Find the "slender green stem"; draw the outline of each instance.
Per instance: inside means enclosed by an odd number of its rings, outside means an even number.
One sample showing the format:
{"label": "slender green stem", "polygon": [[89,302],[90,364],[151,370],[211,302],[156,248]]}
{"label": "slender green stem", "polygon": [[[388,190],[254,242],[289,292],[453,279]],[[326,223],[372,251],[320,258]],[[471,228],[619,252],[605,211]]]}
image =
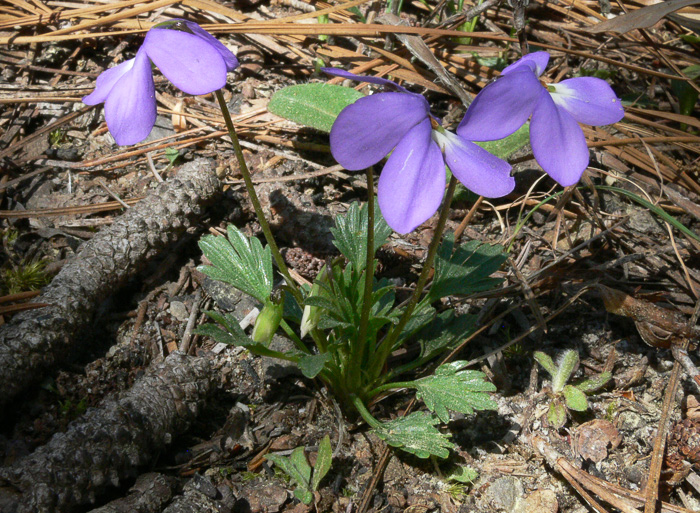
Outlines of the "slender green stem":
{"label": "slender green stem", "polygon": [[284,319],[280,321],[280,326],[289,338],[294,342],[298,349],[303,351],[308,354],[314,354],[303,342],[290,326]]}
{"label": "slender green stem", "polygon": [[370,391],[367,395],[368,398],[372,398],[377,395],[385,391],[390,390],[406,388],[416,388],[415,382],[411,381],[405,382],[394,382],[385,384],[375,388]]}
{"label": "slender green stem", "polygon": [[382,428],[382,423],[372,416],[365,406],[361,399],[355,395],[351,395],[350,399],[353,404],[365,421],[369,425],[373,428],[378,429]]}
{"label": "slender green stem", "polygon": [[416,306],[419,301],[424,288],[428,281],[433,264],[444,230],[448,216],[451,207],[451,203],[457,183],[457,179],[452,176],[442,205],[438,222],[434,235],[429,247],[427,257],[412,295],[398,323],[387,335],[380,343],[372,371],[371,376],[376,377],[384,364],[395,344],[412,315]]}
{"label": "slender green stem", "polygon": [[375,221],[374,202],[374,185],[373,168],[371,165],[367,170],[368,211],[366,259],[364,274],[365,279],[361,315],[358,334],[354,345],[351,349],[350,374],[351,384],[358,389],[361,385],[360,377],[367,344],[367,336],[373,286],[374,268],[374,227]]}
{"label": "slender green stem", "polygon": [[272,234],[270,227],[267,221],[255,190],[249,170],[245,161],[241,147],[227,106],[221,90],[217,90],[215,93],[223,115],[234,149],[245,184],[247,191],[252,203],[265,238],[280,271],[286,281],[299,305],[303,305],[303,298],[296,284],[292,278]]}

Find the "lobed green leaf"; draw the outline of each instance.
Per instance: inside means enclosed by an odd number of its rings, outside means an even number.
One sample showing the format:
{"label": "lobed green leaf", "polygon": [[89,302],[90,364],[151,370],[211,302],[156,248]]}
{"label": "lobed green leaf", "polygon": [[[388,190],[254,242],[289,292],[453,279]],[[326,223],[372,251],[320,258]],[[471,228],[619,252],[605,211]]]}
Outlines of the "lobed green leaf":
{"label": "lobed green leaf", "polygon": [[436,414],[443,423],[447,423],[450,419],[449,410],[467,414],[471,414],[476,410],[492,410],[497,409],[497,403],[485,392],[492,392],[497,389],[493,384],[485,380],[485,374],[479,371],[461,370],[468,363],[464,361],[457,361],[439,366],[433,375],[412,382],[417,389],[416,397],[423,400],[427,407]]}
{"label": "lobed green leaf", "polygon": [[400,448],[421,458],[435,456],[446,459],[449,455],[449,450],[455,448],[454,444],[449,441],[449,435],[444,434],[434,427],[440,420],[425,412],[415,412],[407,416],[383,423],[380,428],[375,429],[376,434],[391,446]]}

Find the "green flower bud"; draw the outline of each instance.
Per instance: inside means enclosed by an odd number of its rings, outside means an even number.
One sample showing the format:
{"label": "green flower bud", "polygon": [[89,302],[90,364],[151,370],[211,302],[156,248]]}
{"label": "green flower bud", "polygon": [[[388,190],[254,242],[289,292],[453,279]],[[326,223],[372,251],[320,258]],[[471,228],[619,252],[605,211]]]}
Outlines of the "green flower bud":
{"label": "green flower bud", "polygon": [[270,343],[282,319],[283,313],[283,302],[276,303],[272,301],[267,301],[262,310],[258,316],[253,329],[252,338],[255,342],[262,344],[266,346]]}
{"label": "green flower bud", "polygon": [[[300,328],[300,334],[302,339],[312,330],[317,326],[321,316],[321,311],[320,307],[307,305],[304,308]],[[319,296],[322,295],[322,291],[321,282],[327,281],[327,266],[324,266],[320,272],[312,286],[309,297]]]}

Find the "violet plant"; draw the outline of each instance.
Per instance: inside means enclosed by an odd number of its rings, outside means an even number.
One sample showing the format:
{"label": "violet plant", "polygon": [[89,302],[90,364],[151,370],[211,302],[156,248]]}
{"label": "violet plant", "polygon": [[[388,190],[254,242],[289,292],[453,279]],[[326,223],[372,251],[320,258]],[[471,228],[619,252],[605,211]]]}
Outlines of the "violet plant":
{"label": "violet plant", "polygon": [[[306,377],[320,379],[333,392],[348,415],[359,415],[389,444],[422,457],[446,457],[453,446],[447,434],[435,427],[450,420],[450,411],[467,414],[497,406],[488,394],[496,389],[481,372],[465,369],[466,362],[443,363],[430,375],[416,379],[414,372],[457,346],[476,329],[474,317],[443,309],[441,298],[483,291],[497,286],[502,280],[490,277],[508,258],[502,247],[472,241],[458,246],[451,235],[443,235],[457,181],[482,196],[499,197],[512,192],[515,183],[505,158],[513,148],[487,151],[471,141],[493,116],[488,105],[506,117],[507,135],[516,131],[533,111],[533,126],[540,110],[551,111],[532,100],[525,108],[517,102],[517,114],[502,112],[494,92],[505,91],[504,104],[512,103],[511,75],[527,86],[527,98],[536,96],[529,88],[537,77],[546,63],[542,56],[526,59],[510,67],[494,84],[505,83],[508,87],[490,85],[479,95],[455,134],[443,128],[424,97],[384,78],[359,76],[334,68],[324,69],[327,73],[381,86],[390,90],[367,96],[348,88],[317,83],[294,87],[293,103],[299,106],[299,91],[310,92],[309,114],[304,109],[291,116],[330,132],[331,153],[346,169],[367,171],[368,200],[364,205],[352,204],[345,216],[338,216],[332,234],[342,256],[328,263],[311,287],[300,287],[290,275],[259,202],[221,88],[225,85],[227,72],[237,67],[237,60],[229,50],[193,22],[176,20],[152,27],[134,58],[104,72],[98,79],[96,90],[83,100],[89,104],[105,103],[105,118],[117,144],[132,144],[146,137],[154,124],[156,104],[150,61],[176,86],[187,94],[216,94],[247,189],[267,245],[229,225],[227,237],[204,236],[199,244],[209,263],[199,269],[213,279],[224,281],[256,299],[263,308],[249,336],[230,313],[206,312],[216,323],[201,325],[196,331],[221,342],[244,347],[253,353],[295,362]],[[407,234],[438,211],[440,216],[418,280],[408,300],[398,303],[393,285],[375,276],[377,268],[376,251],[385,243],[393,230]],[[428,409],[386,422],[374,418],[368,406],[393,390],[413,389]],[[597,102],[588,116],[585,101],[570,100],[586,88],[583,82],[557,89],[577,109],[575,119],[590,122],[613,119]],[[270,342],[280,329],[295,347],[286,353],[271,349]],[[407,361],[392,363],[392,354],[405,347],[416,347],[415,356]],[[389,155],[379,180],[375,201],[373,166]],[[276,284],[273,259],[284,281]],[[278,104],[273,97],[269,109],[274,112]],[[602,90],[596,83],[592,93]],[[564,137],[566,144],[576,138]],[[446,189],[448,168],[451,175]]]}
{"label": "violet plant", "polygon": [[574,185],[579,181],[589,162],[589,152],[580,123],[591,125],[607,125],[620,121],[624,115],[623,105],[610,86],[604,80],[592,77],[580,77],[568,79],[556,84],[542,84],[539,79],[548,64],[549,56],[548,52],[535,52],[524,57],[504,69],[498,79],[485,87],[475,98],[457,129],[457,134],[467,139],[478,141],[487,141],[501,139],[513,133],[531,117],[530,127],[531,145],[536,160],[545,171],[562,186]]}

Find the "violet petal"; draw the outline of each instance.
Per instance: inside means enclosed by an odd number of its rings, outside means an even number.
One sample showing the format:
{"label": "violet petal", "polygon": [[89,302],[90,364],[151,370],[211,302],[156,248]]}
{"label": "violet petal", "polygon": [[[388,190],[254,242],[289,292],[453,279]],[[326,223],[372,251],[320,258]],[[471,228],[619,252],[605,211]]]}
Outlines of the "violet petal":
{"label": "violet petal", "polygon": [[410,232],[433,215],[440,205],[444,194],[446,175],[444,161],[439,148],[430,136],[431,128],[430,119],[425,119],[413,128],[403,137],[386,163],[379,178],[377,197],[381,211],[389,226],[397,232],[403,234]]}
{"label": "violet petal", "polygon": [[239,62],[235,55],[221,42],[208,32],[203,29],[196,23],[185,20],[178,20],[183,22],[187,27],[190,30],[197,36],[207,42],[217,50],[224,60],[228,71],[232,71],[239,66]]}
{"label": "violet petal", "polygon": [[490,198],[502,197],[512,192],[515,186],[515,179],[510,176],[511,166],[506,162],[473,143],[449,132],[441,133],[433,130],[433,138],[445,154],[445,162],[456,178],[470,190],[480,195]]}
{"label": "violet petal", "polygon": [[83,103],[87,105],[96,105],[105,101],[117,81],[125,74],[133,68],[135,59],[132,58],[116,66],[103,71],[97,78],[95,88],[93,92],[82,99]]}
{"label": "violet petal", "polygon": [[546,68],[550,57],[547,52],[542,51],[540,52],[534,52],[523,57],[519,60],[503,69],[501,73],[503,75],[510,73],[516,70],[528,69],[537,75],[537,77],[541,76]]}
{"label": "violet petal", "polygon": [[155,90],[151,69],[151,64],[145,52],[139,49],[134,60],[133,66],[113,85],[105,102],[105,118],[110,132],[118,145],[130,145],[140,142],[148,136],[155,123],[157,113],[156,109]]}
{"label": "violet petal", "polygon": [[528,69],[524,69],[502,76],[494,82],[486,86],[475,98],[471,104],[456,131],[459,136],[470,141],[485,141],[501,139],[511,134],[524,124],[530,116],[540,94],[544,89],[533,72]]}
{"label": "violet petal", "polygon": [[410,129],[429,116],[429,107],[427,102],[421,95],[390,92],[363,97],[342,110],[334,123],[330,133],[331,152],[336,161],[348,170],[361,170],[377,163],[393,149]]}
{"label": "violet petal", "polygon": [[346,79],[362,82],[372,83],[374,84],[386,86],[402,92],[414,94],[408,90],[396,83],[388,79],[374,76],[370,76],[358,75],[339,68],[326,67],[322,67],[321,71],[330,75],[337,76]]}
{"label": "violet petal", "polygon": [[160,28],[155,27],[148,32],[142,47],[153,62],[168,79],[183,92],[194,95],[207,94],[222,88],[226,84],[227,64],[218,49],[197,35],[172,29]]}
{"label": "violet petal", "polygon": [[555,91],[550,93],[556,105],[566,110],[577,122],[592,125],[608,125],[619,121],[625,116],[621,101],[606,81],[592,77],[580,77],[565,80],[554,85]]}
{"label": "violet petal", "polygon": [[535,158],[542,168],[556,181],[563,186],[568,186],[577,183],[589,162],[589,152],[583,132],[574,118],[563,109],[556,105],[547,91],[543,89],[541,98],[534,110],[530,125],[530,134],[531,144]]}

